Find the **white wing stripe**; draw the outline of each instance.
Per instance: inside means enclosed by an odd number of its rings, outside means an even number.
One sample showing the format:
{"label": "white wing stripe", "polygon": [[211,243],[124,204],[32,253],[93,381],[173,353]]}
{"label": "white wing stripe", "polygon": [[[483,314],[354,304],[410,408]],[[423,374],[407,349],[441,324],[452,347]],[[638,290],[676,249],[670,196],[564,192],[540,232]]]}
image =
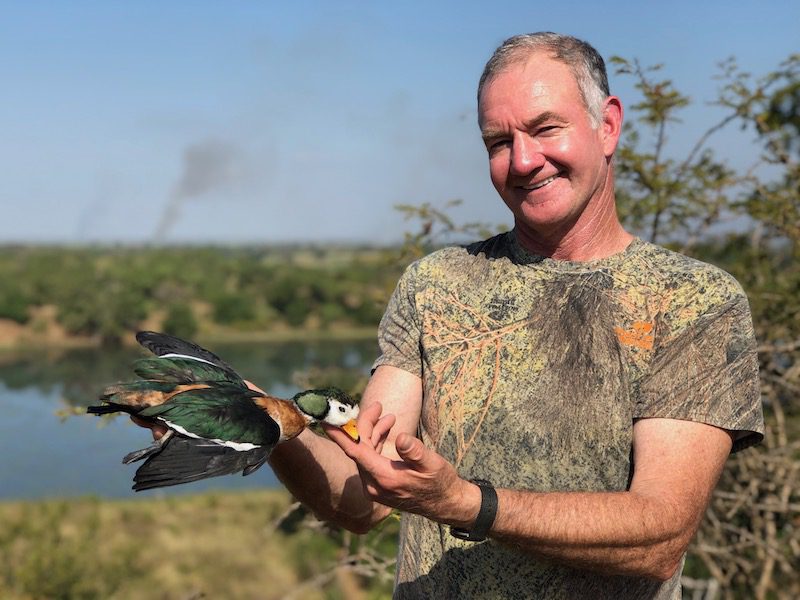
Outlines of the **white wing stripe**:
{"label": "white wing stripe", "polygon": [[204,438],[188,431],[182,427],[171,422],[165,419],[160,419],[164,422],[172,429],[182,434],[195,439],[205,439],[216,444],[225,446],[241,452],[249,451],[261,447],[261,446],[250,443],[241,443],[217,439],[210,439]]}
{"label": "white wing stripe", "polygon": [[220,366],[208,360],[200,358],[194,356],[186,355],[175,353],[170,353],[168,354],[160,355],[159,358],[181,358],[193,360],[204,363],[209,364],[213,366]]}

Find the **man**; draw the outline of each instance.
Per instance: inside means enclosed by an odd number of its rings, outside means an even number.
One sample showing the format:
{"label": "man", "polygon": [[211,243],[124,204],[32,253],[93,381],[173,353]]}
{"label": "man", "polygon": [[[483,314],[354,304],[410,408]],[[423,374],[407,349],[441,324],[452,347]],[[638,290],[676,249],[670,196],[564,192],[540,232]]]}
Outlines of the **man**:
{"label": "man", "polygon": [[487,64],[478,91],[479,121],[495,188],[514,216],[514,231],[466,247],[443,249],[410,266],[399,283],[380,326],[381,354],[362,401],[360,444],[329,428],[331,441],[308,433],[275,449],[271,464],[290,489],[323,517],[363,533],[396,508],[404,512],[395,596],[401,598],[680,598],[680,577],[685,549],[696,531],[729,452],[757,442],[763,431],[754,340],[747,301],[739,285],[721,270],[638,240],[622,228],[615,211],[613,158],[624,117],[621,101],[609,93],[603,60],[590,45],[567,36],[541,32],[507,39]]}

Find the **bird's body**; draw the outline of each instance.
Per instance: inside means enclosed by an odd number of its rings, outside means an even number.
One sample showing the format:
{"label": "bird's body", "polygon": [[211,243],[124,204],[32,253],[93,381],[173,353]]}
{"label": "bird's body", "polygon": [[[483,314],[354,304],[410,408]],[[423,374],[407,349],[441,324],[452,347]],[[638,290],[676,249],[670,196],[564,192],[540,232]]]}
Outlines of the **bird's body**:
{"label": "bird's body", "polygon": [[134,490],[140,490],[173,485],[240,471],[248,475],[263,465],[275,445],[296,436],[312,422],[322,421],[341,427],[357,440],[354,421],[359,409],[348,396],[336,388],[311,390],[298,394],[288,401],[251,389],[233,369],[211,352],[184,340],[156,332],[139,332],[136,340],[157,357],[141,359],[135,363],[134,370],[141,380],[108,386],[100,398],[102,405],[88,407],[88,413],[95,414],[125,412],[144,422],[168,427],[167,434],[151,446],[128,454],[122,462],[128,463],[147,458],[134,477]]}

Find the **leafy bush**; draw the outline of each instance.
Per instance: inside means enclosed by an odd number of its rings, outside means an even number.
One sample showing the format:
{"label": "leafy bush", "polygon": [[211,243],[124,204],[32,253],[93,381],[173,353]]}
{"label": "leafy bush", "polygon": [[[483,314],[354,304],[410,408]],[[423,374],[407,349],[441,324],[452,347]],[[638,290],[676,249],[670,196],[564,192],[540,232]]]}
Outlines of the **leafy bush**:
{"label": "leafy bush", "polygon": [[254,305],[255,300],[251,297],[236,293],[226,293],[216,297],[213,302],[213,317],[216,322],[221,324],[228,325],[238,324],[253,321],[256,314]]}
{"label": "leafy bush", "polygon": [[28,309],[29,305],[29,299],[20,291],[12,287],[9,287],[0,289],[0,318],[10,319],[18,323],[23,324],[27,323],[30,317]]}
{"label": "leafy bush", "polygon": [[[108,248],[8,247],[0,250],[0,316],[26,324],[31,307],[50,305],[57,307],[56,319],[69,334],[91,336],[113,344],[138,329],[142,321],[162,306],[175,313],[167,318],[176,331],[197,331],[206,319],[224,327],[268,328],[274,316],[293,327],[302,327],[310,321],[326,324],[336,321],[353,325],[375,325],[402,266],[391,251],[326,249],[319,248],[312,250],[257,247],[227,248],[204,247],[178,248]],[[193,316],[197,323],[191,325],[186,308],[177,308],[195,302],[211,305],[210,314],[199,310]]]}
{"label": "leafy bush", "polygon": [[196,334],[198,327],[198,323],[190,306],[185,303],[177,303],[170,306],[162,326],[163,331],[169,334],[184,338],[191,338]]}

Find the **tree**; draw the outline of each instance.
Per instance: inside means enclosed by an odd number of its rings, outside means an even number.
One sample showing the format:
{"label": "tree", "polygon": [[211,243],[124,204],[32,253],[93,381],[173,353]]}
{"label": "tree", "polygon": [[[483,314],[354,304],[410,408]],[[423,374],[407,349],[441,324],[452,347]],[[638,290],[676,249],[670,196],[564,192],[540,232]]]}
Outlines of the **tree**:
{"label": "tree", "polygon": [[192,338],[196,333],[198,328],[198,324],[190,305],[185,303],[175,303],[170,305],[166,316],[162,326],[164,332],[173,335],[183,338]]}

